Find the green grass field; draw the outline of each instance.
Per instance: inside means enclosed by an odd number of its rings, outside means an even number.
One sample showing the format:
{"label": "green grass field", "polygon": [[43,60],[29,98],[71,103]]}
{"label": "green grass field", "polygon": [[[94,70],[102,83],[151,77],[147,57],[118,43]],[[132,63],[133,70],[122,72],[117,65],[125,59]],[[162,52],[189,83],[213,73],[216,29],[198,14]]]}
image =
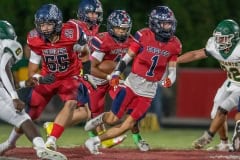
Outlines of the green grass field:
{"label": "green grass field", "polygon": [[[192,141],[201,136],[204,130],[205,129],[177,128],[160,128],[160,130],[158,131],[142,131],[141,134],[144,139],[151,145],[151,148],[174,149],[190,149]],[[82,127],[73,127],[65,130],[64,134],[62,136],[58,141],[58,145],[62,147],[70,147],[83,145],[85,140],[88,138],[87,134],[83,129]],[[9,125],[4,124],[0,123],[0,142],[3,142],[8,136],[11,131],[12,127]],[[124,142],[117,146],[118,147],[131,148],[135,147],[130,132],[127,132],[128,136],[126,140]],[[25,136],[22,136],[17,143],[17,146],[22,146],[29,147],[32,145],[27,139]],[[216,135],[213,142],[212,141],[211,146],[215,145],[219,143],[219,139],[218,135]],[[40,131],[45,138],[45,134],[40,126]],[[232,132],[230,132],[229,136],[231,139],[232,133]]]}

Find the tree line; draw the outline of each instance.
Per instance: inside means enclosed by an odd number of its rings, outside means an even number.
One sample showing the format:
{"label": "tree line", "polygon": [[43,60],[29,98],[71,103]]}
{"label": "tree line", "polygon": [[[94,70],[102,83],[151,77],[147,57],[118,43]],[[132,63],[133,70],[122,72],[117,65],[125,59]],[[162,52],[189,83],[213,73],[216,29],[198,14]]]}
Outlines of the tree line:
{"label": "tree line", "polygon": [[[231,18],[240,24],[240,1],[236,0],[160,0],[99,0],[102,2],[104,13],[104,20],[99,31],[106,31],[106,19],[113,9],[125,9],[129,13],[133,20],[132,34],[134,34],[137,30],[147,26],[148,20],[148,16],[152,8],[158,5],[168,5],[173,11],[177,20],[177,29],[176,33],[183,45],[183,53],[188,51],[205,47],[206,42],[219,22],[224,19]],[[26,42],[26,36],[29,31],[35,27],[34,22],[34,15],[36,11],[42,4],[49,3],[55,3],[63,12],[64,21],[77,17],[76,14],[80,0],[43,0],[39,1],[35,0],[1,0],[0,5],[1,6],[0,13],[0,19],[9,21],[15,28],[18,36],[18,40],[24,45]],[[215,59],[207,58],[209,59],[189,63],[187,64],[180,64],[184,67],[219,67],[218,63]]]}

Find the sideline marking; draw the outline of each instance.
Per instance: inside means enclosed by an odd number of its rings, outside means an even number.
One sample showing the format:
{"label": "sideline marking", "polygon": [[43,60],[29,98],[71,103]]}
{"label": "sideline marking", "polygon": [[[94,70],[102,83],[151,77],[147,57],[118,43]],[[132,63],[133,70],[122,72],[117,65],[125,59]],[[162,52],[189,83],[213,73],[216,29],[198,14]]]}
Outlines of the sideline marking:
{"label": "sideline marking", "polygon": [[239,155],[219,155],[217,156],[210,156],[211,159],[224,159],[222,158],[229,160],[240,160],[240,159]]}

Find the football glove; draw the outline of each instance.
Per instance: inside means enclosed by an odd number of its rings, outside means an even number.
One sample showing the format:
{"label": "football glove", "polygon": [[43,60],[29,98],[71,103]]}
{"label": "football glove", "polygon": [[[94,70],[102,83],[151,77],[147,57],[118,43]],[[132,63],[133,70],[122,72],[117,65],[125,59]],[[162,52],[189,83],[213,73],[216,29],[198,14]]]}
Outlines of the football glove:
{"label": "football glove", "polygon": [[47,74],[46,76],[42,76],[38,78],[39,85],[40,84],[50,84],[54,82],[55,81],[55,77],[53,73],[49,73],[51,74]]}
{"label": "football glove", "polygon": [[35,77],[31,77],[27,80],[22,82],[26,83],[24,85],[20,85],[21,89],[23,87],[30,87],[34,86],[38,84],[38,79]]}
{"label": "football glove", "polygon": [[112,75],[111,79],[109,81],[110,86],[115,87],[117,87],[119,84],[120,77],[117,75]]}
{"label": "football glove", "polygon": [[166,79],[162,81],[161,85],[166,88],[168,88],[172,86],[172,84],[171,80],[167,77]]}

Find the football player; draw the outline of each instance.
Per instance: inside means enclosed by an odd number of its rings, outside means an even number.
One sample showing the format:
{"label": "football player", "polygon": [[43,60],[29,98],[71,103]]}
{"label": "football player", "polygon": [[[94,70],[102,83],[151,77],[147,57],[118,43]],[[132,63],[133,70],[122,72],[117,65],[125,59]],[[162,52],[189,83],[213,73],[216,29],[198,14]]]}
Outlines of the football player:
{"label": "football player", "polygon": [[[58,94],[61,99],[64,103],[64,105],[62,109],[55,119],[52,131],[46,142],[46,146],[51,149],[56,150],[56,140],[60,137],[63,132],[65,127],[71,122],[73,116],[73,112],[76,107],[79,100],[79,90],[83,85],[81,82],[79,75],[80,69],[80,65],[77,54],[74,50],[74,45],[79,45],[83,48],[85,48],[87,44],[86,36],[84,32],[80,29],[76,23],[72,22],[63,23],[62,11],[54,4],[44,4],[35,12],[35,29],[29,32],[27,39],[28,45],[31,50],[31,54],[29,62],[29,75],[30,77],[36,74],[41,62],[41,75],[53,74],[55,78],[54,82],[50,84],[41,84],[34,87],[30,96],[31,98],[29,102],[29,114],[33,121],[38,118],[48,103],[55,94]],[[14,135],[9,137],[9,139],[14,139],[14,142],[19,136],[18,132]]]}
{"label": "football player", "polygon": [[[87,37],[87,44],[91,40],[93,36],[95,36],[98,32],[101,23],[103,18],[103,11],[101,2],[97,0],[82,0],[79,5],[77,15],[78,19],[72,19],[68,21],[75,23],[83,30]],[[72,120],[72,125],[76,124],[87,119],[89,119],[90,115],[90,111],[89,111],[87,106],[83,107],[81,107],[78,109],[74,111],[74,117]],[[91,66],[90,65],[89,55],[88,54],[84,54],[81,52],[79,52],[80,63],[84,66],[83,67],[81,71],[82,73],[80,74],[89,74]],[[51,134],[52,128],[52,122],[46,122],[44,125],[47,135]],[[74,46],[77,48],[79,47]],[[85,90],[87,90],[86,87]]]}
{"label": "football player", "polygon": [[[39,83],[43,83],[47,82],[47,77],[42,77],[38,81],[37,78],[31,77],[25,81],[21,81],[17,84],[14,84],[13,77],[11,70],[12,65],[21,59],[23,55],[22,45],[17,41],[17,37],[14,29],[12,25],[6,21],[0,20],[0,40],[1,38],[0,45],[0,67],[1,65],[0,74],[0,92],[1,98],[0,102],[1,106],[0,119],[1,119],[11,124],[16,127],[20,128],[27,137],[33,144],[36,151],[37,156],[42,159],[62,160],[67,159],[63,154],[47,149],[45,145],[44,141],[28,114],[24,110],[25,104],[19,98],[16,91],[16,88],[21,87],[30,87],[38,84]],[[13,139],[10,139],[0,145],[0,155],[2,155],[8,150],[15,147],[15,143]]]}
{"label": "football player", "polygon": [[[82,0],[79,6],[77,14],[78,19],[74,21],[76,21],[76,22],[83,30],[86,34],[88,38],[88,42],[98,33],[99,29],[100,26],[103,20],[103,11],[101,2],[98,0]],[[91,68],[89,56],[91,55],[84,55],[86,56],[81,56],[81,60],[83,65],[83,74],[90,74],[90,68]]]}
{"label": "football player", "polygon": [[[101,23],[103,19],[103,11],[101,2],[97,0],[82,0],[79,5],[78,9],[77,14],[78,19],[72,19],[68,21],[75,23],[83,30],[87,37],[88,46],[90,41],[96,34],[97,34]],[[71,126],[87,120],[89,119],[91,114],[87,103],[83,104],[81,104],[81,106],[74,110],[74,112],[72,120],[70,124],[69,125]],[[90,55],[79,52],[80,63],[84,65],[81,71],[81,75],[85,75],[87,79],[91,79],[85,74],[90,74],[90,67],[91,69],[89,57]],[[45,122],[44,125],[43,125],[48,137],[51,134],[53,126],[53,122]],[[82,91],[86,94],[93,89],[90,85],[88,88],[82,85]],[[76,48],[80,48],[77,46],[75,45]]]}
{"label": "football player", "polygon": [[[91,44],[95,51],[92,54],[91,69],[91,73],[95,82],[97,85],[97,89],[90,94],[91,114],[93,118],[99,115],[104,112],[105,102],[105,97],[108,91],[112,97],[118,91],[113,91],[114,89],[108,82],[109,78],[108,76],[109,72],[100,69],[101,64],[107,61],[111,61],[116,63],[119,62],[126,53],[130,45],[133,41],[133,38],[130,33],[132,26],[132,22],[131,18],[128,13],[124,10],[115,10],[107,17],[107,32],[103,32],[98,34],[97,36],[92,39]],[[132,129],[133,134],[133,138],[135,143],[139,148],[139,149],[144,151],[149,150],[149,146],[142,138],[139,133],[138,124],[137,122],[133,130]],[[101,127],[103,128],[97,127],[98,134],[101,134],[101,132],[105,132],[104,126]],[[124,135],[117,138],[123,140],[126,136]],[[114,68],[109,64],[109,68],[112,69],[110,73],[112,72]],[[105,147],[103,142],[102,147]]]}
{"label": "football player", "polygon": [[165,87],[170,87],[175,82],[176,76],[176,60],[181,51],[181,43],[178,38],[174,35],[177,23],[174,14],[170,8],[166,6],[158,6],[152,10],[149,17],[149,27],[137,31],[134,41],[130,45],[127,54],[120,60],[112,74],[105,76],[110,80],[110,84],[115,87],[118,86],[119,80],[119,76],[123,71],[131,60],[134,59],[131,71],[125,80],[124,85],[117,94],[113,101],[111,111],[103,113],[87,122],[85,126],[85,130],[91,130],[102,123],[113,124],[123,117],[124,113],[130,113],[122,123],[116,125],[116,124],[101,135],[88,139],[85,143],[85,145],[92,154],[99,154],[98,145],[99,147],[100,142],[120,135],[133,128],[136,123],[144,116],[150,106],[152,100],[155,95],[158,83],[160,83]]}
{"label": "football player", "polygon": [[201,49],[187,52],[178,58],[178,63],[185,63],[201,59],[206,58],[210,56],[218,60],[220,64],[222,69],[227,72],[227,78],[217,92],[214,99],[214,102],[211,113],[211,117],[212,121],[207,131],[204,132],[204,134],[193,142],[193,147],[197,149],[201,149],[211,142],[215,134],[218,132],[220,137],[221,142],[216,146],[211,149],[222,151],[227,151],[232,148],[228,141],[227,118],[228,112],[232,110],[238,104],[240,92],[239,82],[240,70],[239,64],[240,60],[239,51],[239,25],[233,20],[229,19],[225,19],[219,23],[213,32],[213,36],[209,38],[205,47]]}

